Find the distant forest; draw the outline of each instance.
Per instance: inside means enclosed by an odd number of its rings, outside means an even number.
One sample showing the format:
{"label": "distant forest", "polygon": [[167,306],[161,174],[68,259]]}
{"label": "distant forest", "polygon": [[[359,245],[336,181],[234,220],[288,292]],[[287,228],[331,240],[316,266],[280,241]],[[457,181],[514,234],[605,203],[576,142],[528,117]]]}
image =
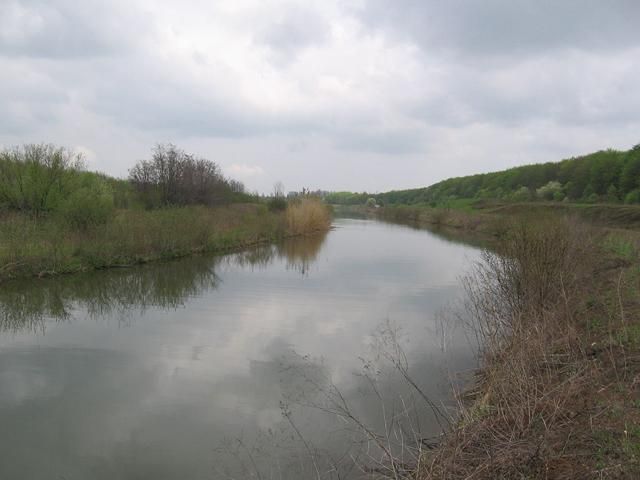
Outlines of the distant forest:
{"label": "distant forest", "polygon": [[381,205],[428,205],[435,206],[451,204],[459,201],[489,199],[513,202],[524,202],[537,200],[552,201],[565,201],[589,203],[622,203],[633,204],[640,203],[640,143],[628,151],[604,150],[587,155],[554,162],[521,166],[497,172],[452,178],[437,183],[428,187],[373,194],[367,193],[335,192],[325,196],[328,203],[351,205],[373,203],[370,199]]}

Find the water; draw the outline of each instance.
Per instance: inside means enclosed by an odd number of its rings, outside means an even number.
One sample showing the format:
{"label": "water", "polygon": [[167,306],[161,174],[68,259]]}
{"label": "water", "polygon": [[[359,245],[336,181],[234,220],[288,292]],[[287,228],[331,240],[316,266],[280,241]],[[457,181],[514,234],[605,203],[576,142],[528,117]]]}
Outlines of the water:
{"label": "water", "polygon": [[451,316],[439,314],[461,295],[459,277],[477,256],[477,249],[440,238],[432,233],[366,220],[339,219],[329,234],[223,257],[198,257],[163,264],[1,285],[0,295],[0,479],[82,479],[339,478],[360,478],[368,467],[385,467],[384,448],[410,457],[411,451],[399,447],[439,433],[441,424],[424,397],[445,409],[450,403],[455,374],[474,368],[473,343]]}

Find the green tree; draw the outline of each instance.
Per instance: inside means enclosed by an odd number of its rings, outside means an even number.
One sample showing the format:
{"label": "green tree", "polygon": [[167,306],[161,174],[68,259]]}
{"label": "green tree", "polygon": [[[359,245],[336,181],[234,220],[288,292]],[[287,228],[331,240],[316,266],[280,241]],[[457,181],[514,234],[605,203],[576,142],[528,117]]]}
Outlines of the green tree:
{"label": "green tree", "polygon": [[49,144],[31,144],[0,152],[0,203],[12,209],[40,213],[55,210],[69,192],[69,182],[77,172],[83,168],[82,156],[64,148],[60,148]]}
{"label": "green tree", "polygon": [[516,202],[525,202],[530,200],[531,198],[531,194],[530,190],[526,187],[522,186],[512,194],[511,199]]}
{"label": "green tree", "polygon": [[624,164],[620,177],[620,188],[623,193],[627,193],[639,187],[640,187],[640,144],[637,145],[625,155]]}
{"label": "green tree", "polygon": [[556,193],[562,193],[562,186],[558,181],[552,180],[543,186],[537,189],[536,192],[538,198],[545,200],[553,200]]}
{"label": "green tree", "polygon": [[77,228],[84,229],[96,225],[105,223],[110,217],[114,209],[114,198],[110,186],[99,176],[92,173],[85,172],[74,179],[74,185],[71,191],[63,201],[60,206],[60,211],[63,217],[73,226]]}
{"label": "green tree", "polygon": [[630,192],[626,194],[624,201],[625,204],[635,204],[640,203],[640,189],[635,189]]}

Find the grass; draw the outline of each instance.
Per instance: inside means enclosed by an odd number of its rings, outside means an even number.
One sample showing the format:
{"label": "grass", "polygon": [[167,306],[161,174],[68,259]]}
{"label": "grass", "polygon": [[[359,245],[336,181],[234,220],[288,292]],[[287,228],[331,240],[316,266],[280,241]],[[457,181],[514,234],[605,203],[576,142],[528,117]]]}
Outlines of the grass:
{"label": "grass", "polygon": [[291,201],[286,210],[286,216],[287,228],[290,233],[298,235],[304,235],[320,231],[325,231],[330,227],[331,221],[331,216],[330,211],[326,205],[318,199],[312,198],[303,198],[296,201]]}
{"label": "grass", "polygon": [[375,215],[384,220],[418,226],[445,227],[459,229],[467,231],[490,231],[496,229],[497,221],[494,216],[483,214],[466,207],[458,209],[450,208],[436,208],[425,206],[399,206],[382,207],[376,210]]}
{"label": "grass", "polygon": [[154,210],[119,210],[104,224],[79,230],[57,217],[39,218],[21,214],[7,213],[0,217],[0,280],[32,276],[43,276],[123,266],[182,257],[201,252],[223,252],[272,241],[289,236],[312,233],[329,227],[330,218],[326,208],[324,216],[320,215],[321,207],[316,201],[306,199],[282,212],[271,212],[264,205],[240,204],[217,208],[199,207],[185,207]]}
{"label": "grass", "polygon": [[466,311],[481,340],[481,368],[476,386],[460,398],[460,419],[435,450],[424,453],[414,475],[416,479],[548,479],[599,478],[633,479],[640,478],[640,347],[640,301],[637,248],[628,236],[617,237],[576,220],[546,215],[534,220],[530,218],[513,221],[497,243],[495,252],[485,252],[483,260],[465,280],[469,300]]}
{"label": "grass", "polygon": [[[579,204],[552,202],[537,202],[507,203],[496,201],[460,199],[451,201],[444,207],[432,207],[424,205],[393,205],[374,210],[357,207],[355,209],[384,220],[417,226],[434,227],[446,227],[498,237],[504,233],[505,220],[525,217],[535,219],[550,216],[571,216],[598,227],[610,230],[640,230],[640,205],[600,204]],[[614,248],[627,248],[627,253],[631,252],[628,245],[610,245]],[[612,239],[613,242],[625,239]]]}

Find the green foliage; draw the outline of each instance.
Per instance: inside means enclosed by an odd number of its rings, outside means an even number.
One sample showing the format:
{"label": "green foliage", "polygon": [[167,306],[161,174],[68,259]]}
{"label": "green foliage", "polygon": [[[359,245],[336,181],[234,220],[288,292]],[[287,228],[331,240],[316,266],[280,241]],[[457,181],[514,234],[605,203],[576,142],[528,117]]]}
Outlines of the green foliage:
{"label": "green foliage", "polygon": [[189,155],[172,145],[157,145],[152,161],[142,161],[132,169],[130,180],[117,179],[98,173],[85,171],[81,155],[67,149],[47,144],[31,144],[0,151],[0,210],[18,211],[37,215],[58,214],[72,224],[81,228],[106,221],[113,209],[127,209],[141,206],[154,207],[169,205],[203,204],[208,205],[257,201],[254,197],[245,193],[242,183],[224,177],[215,163]]}
{"label": "green foliage", "polygon": [[560,196],[559,200],[562,200],[564,198],[564,194],[562,192],[562,187],[559,181],[553,180],[546,184],[536,190],[536,194],[538,198],[545,200],[554,200],[557,194]]}
{"label": "green foliage", "polygon": [[[601,201],[617,202],[621,199],[634,203],[638,201],[635,193],[628,198],[628,194],[640,188],[640,144],[628,151],[603,150],[588,155],[566,159],[559,162],[528,165],[497,172],[447,179],[425,188],[391,191],[373,195],[378,204],[387,206],[398,205],[428,205],[434,207],[446,207],[451,199],[478,200],[492,200],[496,199],[517,202],[530,201],[534,191],[540,199],[558,201],[596,202]],[[365,193],[336,192],[327,196],[327,202],[341,204],[362,204],[372,195]]]}
{"label": "green foliage", "polygon": [[370,195],[366,193],[338,192],[329,193],[325,198],[325,201],[330,204],[349,205],[361,205],[365,203]]}
{"label": "green foliage", "polygon": [[628,204],[635,204],[640,203],[640,189],[636,188],[625,195],[624,203]]}
{"label": "green foliage", "polygon": [[74,187],[69,195],[61,202],[60,211],[64,219],[72,226],[81,229],[86,229],[91,226],[106,223],[114,211],[114,199],[113,194],[109,186],[100,176],[90,173],[85,172],[77,176]]}
{"label": "green foliage", "polygon": [[368,198],[365,204],[366,207],[370,208],[374,208],[377,204],[375,198],[371,197],[369,198]]}
{"label": "green foliage", "polygon": [[153,260],[175,258],[198,252],[209,251],[216,252],[274,240],[287,234],[285,216],[264,211],[265,207],[244,204],[215,208],[193,206],[148,210],[138,209],[120,210],[110,215],[106,223],[87,223],[87,227],[81,229],[59,216],[50,215],[39,217],[16,212],[5,214],[0,225],[0,281],[10,278],[71,272],[148,262]]}
{"label": "green foliage", "polygon": [[282,211],[286,210],[287,206],[287,202],[285,198],[281,196],[274,196],[268,200],[267,205],[270,211],[274,212],[278,211]]}
{"label": "green foliage", "polygon": [[531,193],[528,187],[522,186],[510,195],[509,199],[512,201],[517,202],[525,202],[531,200]]}
{"label": "green foliage", "polygon": [[82,157],[66,149],[44,144],[30,144],[19,148],[7,149],[0,152],[0,205],[11,210],[27,211],[38,214],[50,211],[56,210],[65,197],[71,192],[74,179],[82,167]]}

